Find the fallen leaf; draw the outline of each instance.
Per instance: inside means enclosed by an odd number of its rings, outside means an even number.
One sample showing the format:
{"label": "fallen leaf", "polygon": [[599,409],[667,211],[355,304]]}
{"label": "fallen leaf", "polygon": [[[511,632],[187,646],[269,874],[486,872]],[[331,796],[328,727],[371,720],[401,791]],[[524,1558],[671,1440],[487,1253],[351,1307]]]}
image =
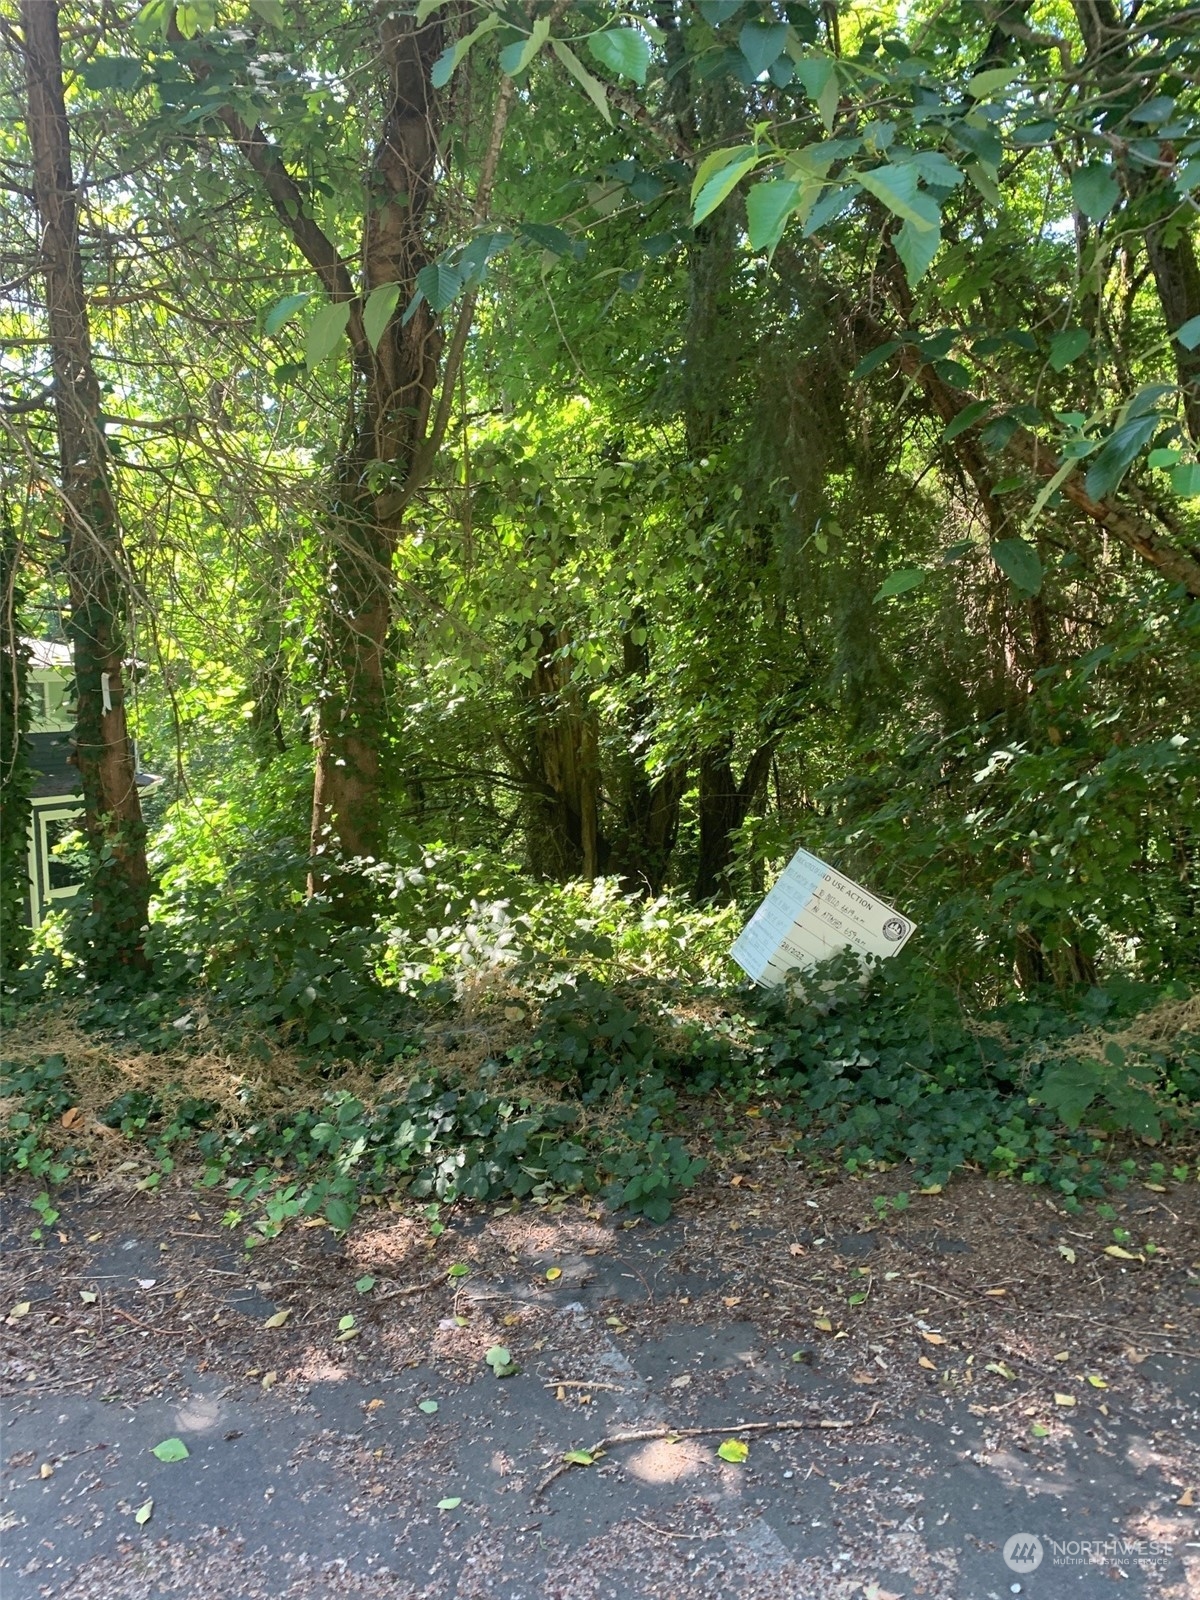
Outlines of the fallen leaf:
{"label": "fallen leaf", "polygon": [[1074,1265],[1077,1259],[1075,1250],[1071,1247],[1060,1243],[1057,1247],[1059,1255],[1069,1264]]}
{"label": "fallen leaf", "polygon": [[825,1317],[814,1319],[814,1326],[817,1330],[828,1333],[833,1332],[832,1323],[829,1318]]}
{"label": "fallen leaf", "polygon": [[1147,1359],[1147,1352],[1139,1352],[1131,1347],[1125,1349],[1123,1353],[1127,1360],[1136,1365],[1140,1364]]}
{"label": "fallen leaf", "polygon": [[512,1326],[516,1324],[520,1321],[520,1317],[518,1313],[509,1313],[504,1316],[502,1320],[505,1326]]}
{"label": "fallen leaf", "polygon": [[562,1269],[558,1267],[552,1267],[546,1270],[545,1276],[548,1281],[553,1282],[562,1277]]}
{"label": "fallen leaf", "polygon": [[267,1328],[280,1328],[284,1326],[290,1317],[291,1313],[291,1308],[286,1308],[276,1312],[265,1320],[264,1326]]}
{"label": "fallen leaf", "polygon": [[687,1387],[692,1381],[690,1374],[682,1374],[671,1380],[670,1387],[674,1389],[681,1389]]}
{"label": "fallen leaf", "polygon": [[1050,1429],[1043,1424],[1034,1422],[1031,1426],[1030,1432],[1036,1438],[1045,1438],[1049,1436]]}
{"label": "fallen leaf", "polygon": [[1061,1407],[1073,1407],[1077,1404],[1076,1399],[1073,1395],[1061,1392],[1056,1392],[1054,1396],[1055,1403]]}
{"label": "fallen leaf", "polygon": [[263,1376],[261,1382],[261,1386],[265,1391],[269,1391],[275,1385],[278,1380],[278,1374],[277,1370],[269,1370]]}
{"label": "fallen leaf", "polygon": [[518,1370],[517,1364],[513,1363],[509,1349],[498,1345],[490,1348],[486,1353],[485,1359],[497,1378],[504,1378],[515,1374]]}
{"label": "fallen leaf", "polygon": [[83,1113],[80,1107],[76,1106],[68,1109],[62,1114],[60,1121],[62,1126],[68,1129],[76,1127],[84,1121]]}
{"label": "fallen leaf", "polygon": [[731,1308],[741,1303],[742,1296],[734,1297],[723,1297],[723,1304],[727,1307]]}
{"label": "fallen leaf", "polygon": [[1190,1486],[1185,1488],[1182,1494],[1175,1503],[1177,1506],[1188,1508],[1195,1506],[1196,1502],[1195,1497],[1195,1489]]}
{"label": "fallen leaf", "polygon": [[366,1410],[370,1413],[382,1408],[385,1402],[382,1398],[375,1398],[367,1402],[366,1406]]}
{"label": "fallen leaf", "polygon": [[1167,1193],[1166,1185],[1147,1182],[1142,1185],[1147,1190],[1157,1193]]}
{"label": "fallen leaf", "polygon": [[154,1446],[152,1452],[161,1462],[171,1463],[181,1461],[188,1458],[190,1453],[182,1440],[177,1437],[171,1437]]}
{"label": "fallen leaf", "polygon": [[990,1297],[1004,1297],[1007,1293],[1007,1289],[1003,1287],[984,1289],[983,1294]]}
{"label": "fallen leaf", "polygon": [[450,1278],[457,1279],[465,1277],[469,1275],[471,1268],[465,1263],[458,1262],[451,1265],[446,1274]]}
{"label": "fallen leaf", "polygon": [[865,1600],[903,1600],[902,1595],[896,1592],[883,1589],[876,1580],[862,1586],[862,1594]]}
{"label": "fallen leaf", "polygon": [[368,1293],[374,1288],[376,1281],[375,1277],[369,1274],[365,1274],[356,1280],[354,1286],[356,1290],[360,1295],[364,1295]]}
{"label": "fallen leaf", "polygon": [[919,1189],[919,1192],[924,1195],[937,1195],[943,1192],[943,1185],[939,1183],[935,1183]]}
{"label": "fallen leaf", "polygon": [[858,1385],[873,1385],[880,1381],[878,1375],[864,1370],[856,1370],[852,1375],[852,1382]]}
{"label": "fallen leaf", "polygon": [[86,1304],[94,1304],[98,1297],[96,1292],[92,1291],[80,1290],[80,1297],[81,1301]]}
{"label": "fallen leaf", "polygon": [[743,1175],[739,1174],[735,1174],[730,1179],[730,1186],[735,1187],[741,1186],[745,1183],[745,1179]]}
{"label": "fallen leaf", "polygon": [[153,1513],[154,1503],[152,1497],[140,1507],[135,1514],[135,1521],[137,1525],[144,1526],[150,1519]]}
{"label": "fallen leaf", "polygon": [[48,1462],[44,1462],[39,1469],[39,1478],[44,1480],[53,1476],[54,1472],[54,1466]]}
{"label": "fallen leaf", "polygon": [[355,1327],[357,1321],[353,1313],[343,1315],[339,1320],[338,1325],[339,1330],[343,1333],[347,1333]]}
{"label": "fallen leaf", "polygon": [[735,1464],[744,1463],[748,1456],[748,1445],[743,1441],[731,1438],[722,1442],[717,1451],[718,1456],[724,1461]]}
{"label": "fallen leaf", "polygon": [[563,1461],[573,1465],[588,1466],[593,1464],[594,1458],[592,1454],[583,1450],[572,1450],[564,1453],[562,1457]]}
{"label": "fallen leaf", "polygon": [[1104,1253],[1109,1256],[1123,1260],[1135,1261],[1144,1261],[1144,1255],[1129,1252],[1120,1245],[1112,1244],[1104,1247]]}
{"label": "fallen leaf", "polygon": [[16,1303],[11,1309],[10,1316],[14,1318],[19,1318],[28,1315],[31,1309],[31,1302],[27,1301]]}
{"label": "fallen leaf", "polygon": [[936,1371],[936,1366],[930,1359],[923,1355],[918,1358],[918,1365],[927,1370]]}
{"label": "fallen leaf", "polygon": [[1016,1376],[1015,1372],[1006,1364],[1002,1362],[991,1362],[986,1365],[984,1370],[988,1372],[993,1373],[1009,1381],[1015,1380]]}
{"label": "fallen leaf", "polygon": [[418,1403],[419,1408],[424,1414],[431,1415],[436,1413],[439,1409],[439,1405],[436,1400],[426,1399]]}
{"label": "fallen leaf", "polygon": [[451,1497],[440,1500],[437,1504],[437,1509],[447,1511],[457,1509],[462,1503],[461,1497]]}
{"label": "fallen leaf", "polygon": [[943,1345],[947,1343],[946,1338],[939,1334],[923,1329],[920,1332],[921,1337],[928,1343],[937,1346]]}
{"label": "fallen leaf", "polygon": [[1088,1383],[1092,1386],[1099,1389],[1106,1389],[1108,1385],[1105,1379],[1098,1375],[1088,1373],[1087,1378]]}
{"label": "fallen leaf", "polygon": [[1054,1354],[1053,1359],[1057,1362],[1065,1362],[1070,1359],[1070,1355],[1069,1351],[1064,1350]]}
{"label": "fallen leaf", "polygon": [[805,1247],[797,1242],[793,1242],[789,1247],[789,1254],[794,1257],[803,1256],[806,1252]]}

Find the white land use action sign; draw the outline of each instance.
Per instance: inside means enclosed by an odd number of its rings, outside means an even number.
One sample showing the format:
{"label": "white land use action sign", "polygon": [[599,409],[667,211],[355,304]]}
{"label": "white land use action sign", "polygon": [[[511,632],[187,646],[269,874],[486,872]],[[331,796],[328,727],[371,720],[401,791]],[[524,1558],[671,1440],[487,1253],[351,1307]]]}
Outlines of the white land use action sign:
{"label": "white land use action sign", "polygon": [[753,980],[766,985],[782,983],[790,970],[808,970],[850,946],[862,957],[886,958],[897,954],[914,931],[913,922],[804,849],[798,850],[732,946],[731,955]]}

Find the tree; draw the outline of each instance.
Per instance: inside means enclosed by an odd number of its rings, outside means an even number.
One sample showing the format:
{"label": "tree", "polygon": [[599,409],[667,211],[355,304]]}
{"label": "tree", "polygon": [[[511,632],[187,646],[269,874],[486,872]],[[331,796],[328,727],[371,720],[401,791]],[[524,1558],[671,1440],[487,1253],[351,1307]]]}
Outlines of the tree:
{"label": "tree", "polygon": [[27,86],[26,130],[32,157],[34,195],[41,224],[41,251],[61,472],[60,484],[77,708],[74,758],[79,765],[84,797],[84,829],[89,847],[92,917],[88,932],[89,959],[97,971],[143,966],[149,888],[144,829],[126,713],[126,649],[123,619],[129,593],[101,412],[100,389],[93,361],[79,232],[79,196],[72,168],[70,129],[65,105],[58,0],[23,0],[20,11]]}

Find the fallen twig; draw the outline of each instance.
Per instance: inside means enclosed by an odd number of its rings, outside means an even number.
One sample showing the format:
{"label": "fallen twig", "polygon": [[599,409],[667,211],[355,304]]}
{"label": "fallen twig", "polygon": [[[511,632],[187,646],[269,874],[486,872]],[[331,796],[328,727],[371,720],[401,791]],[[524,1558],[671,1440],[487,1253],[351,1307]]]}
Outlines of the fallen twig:
{"label": "fallen twig", "polygon": [[556,1378],[543,1380],[543,1386],[549,1388],[557,1387],[605,1390],[620,1393],[628,1392],[625,1387],[608,1383]]}
{"label": "fallen twig", "polygon": [[[608,1435],[585,1451],[593,1458],[613,1446],[657,1440],[674,1440],[718,1434],[735,1435],[750,1433],[814,1430],[837,1430],[868,1425],[880,1407],[877,1401],[862,1419],[787,1419],[731,1425],[682,1428],[665,1426],[625,1431]],[[548,1472],[533,1491],[533,1498],[539,1497],[553,1481],[578,1463],[563,1459]]]}
{"label": "fallen twig", "polygon": [[159,1327],[140,1321],[127,1312],[115,1307],[111,1310],[113,1315],[129,1322],[136,1327],[142,1330],[174,1337],[187,1337],[198,1330],[175,1330]]}
{"label": "fallen twig", "polygon": [[450,1281],[444,1271],[433,1278],[418,1284],[392,1288],[377,1297],[382,1300],[387,1300],[423,1294]]}

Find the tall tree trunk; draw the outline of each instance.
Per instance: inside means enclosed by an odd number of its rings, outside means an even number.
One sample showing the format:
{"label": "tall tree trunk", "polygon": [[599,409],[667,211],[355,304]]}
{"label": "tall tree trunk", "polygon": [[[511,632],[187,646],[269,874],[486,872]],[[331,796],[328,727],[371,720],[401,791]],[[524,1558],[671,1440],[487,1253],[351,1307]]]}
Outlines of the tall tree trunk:
{"label": "tall tree trunk", "polygon": [[59,446],[77,701],[75,755],[81,774],[85,806],[84,829],[90,851],[93,921],[88,933],[89,961],[98,970],[145,965],[143,943],[149,893],[145,838],[125,709],[123,613],[126,594],[118,520],[101,420],[100,390],[93,364],[78,229],[78,197],[72,170],[69,126],[64,102],[58,0],[21,0],[28,96],[27,131],[33,157],[35,197],[41,224],[41,244]]}
{"label": "tall tree trunk", "polygon": [[545,623],[536,631],[536,663],[528,687],[533,758],[526,766],[533,780],[530,794],[529,855],[534,872],[562,882],[577,877],[594,878],[607,864],[608,846],[599,831],[599,785],[598,734],[595,711],[587,704],[573,678],[569,636],[566,630]]}
{"label": "tall tree trunk", "polygon": [[734,860],[734,835],[742,826],[766,784],[774,751],[774,742],[761,746],[750,757],[740,782],[735,778],[732,764],[734,740],[728,739],[701,752],[699,769],[699,859],[693,896],[700,901],[729,898],[732,892],[726,875]]}
{"label": "tall tree trunk", "polygon": [[647,616],[643,607],[637,606],[622,633],[623,675],[632,693],[622,730],[624,747],[618,769],[619,815],[618,832],[613,844],[614,865],[627,892],[659,894],[664,885],[678,830],[680,806],[687,780],[687,763],[676,762],[652,782],[646,770],[645,748],[649,740],[654,711],[649,689],[650,653]]}
{"label": "tall tree trunk", "polygon": [[27,880],[27,847],[32,779],[26,735],[32,717],[28,692],[28,654],[21,638],[20,613],[23,596],[19,582],[20,551],[16,532],[9,518],[7,506],[0,506],[0,975],[20,967],[28,953],[30,932],[25,919],[25,888]]}

